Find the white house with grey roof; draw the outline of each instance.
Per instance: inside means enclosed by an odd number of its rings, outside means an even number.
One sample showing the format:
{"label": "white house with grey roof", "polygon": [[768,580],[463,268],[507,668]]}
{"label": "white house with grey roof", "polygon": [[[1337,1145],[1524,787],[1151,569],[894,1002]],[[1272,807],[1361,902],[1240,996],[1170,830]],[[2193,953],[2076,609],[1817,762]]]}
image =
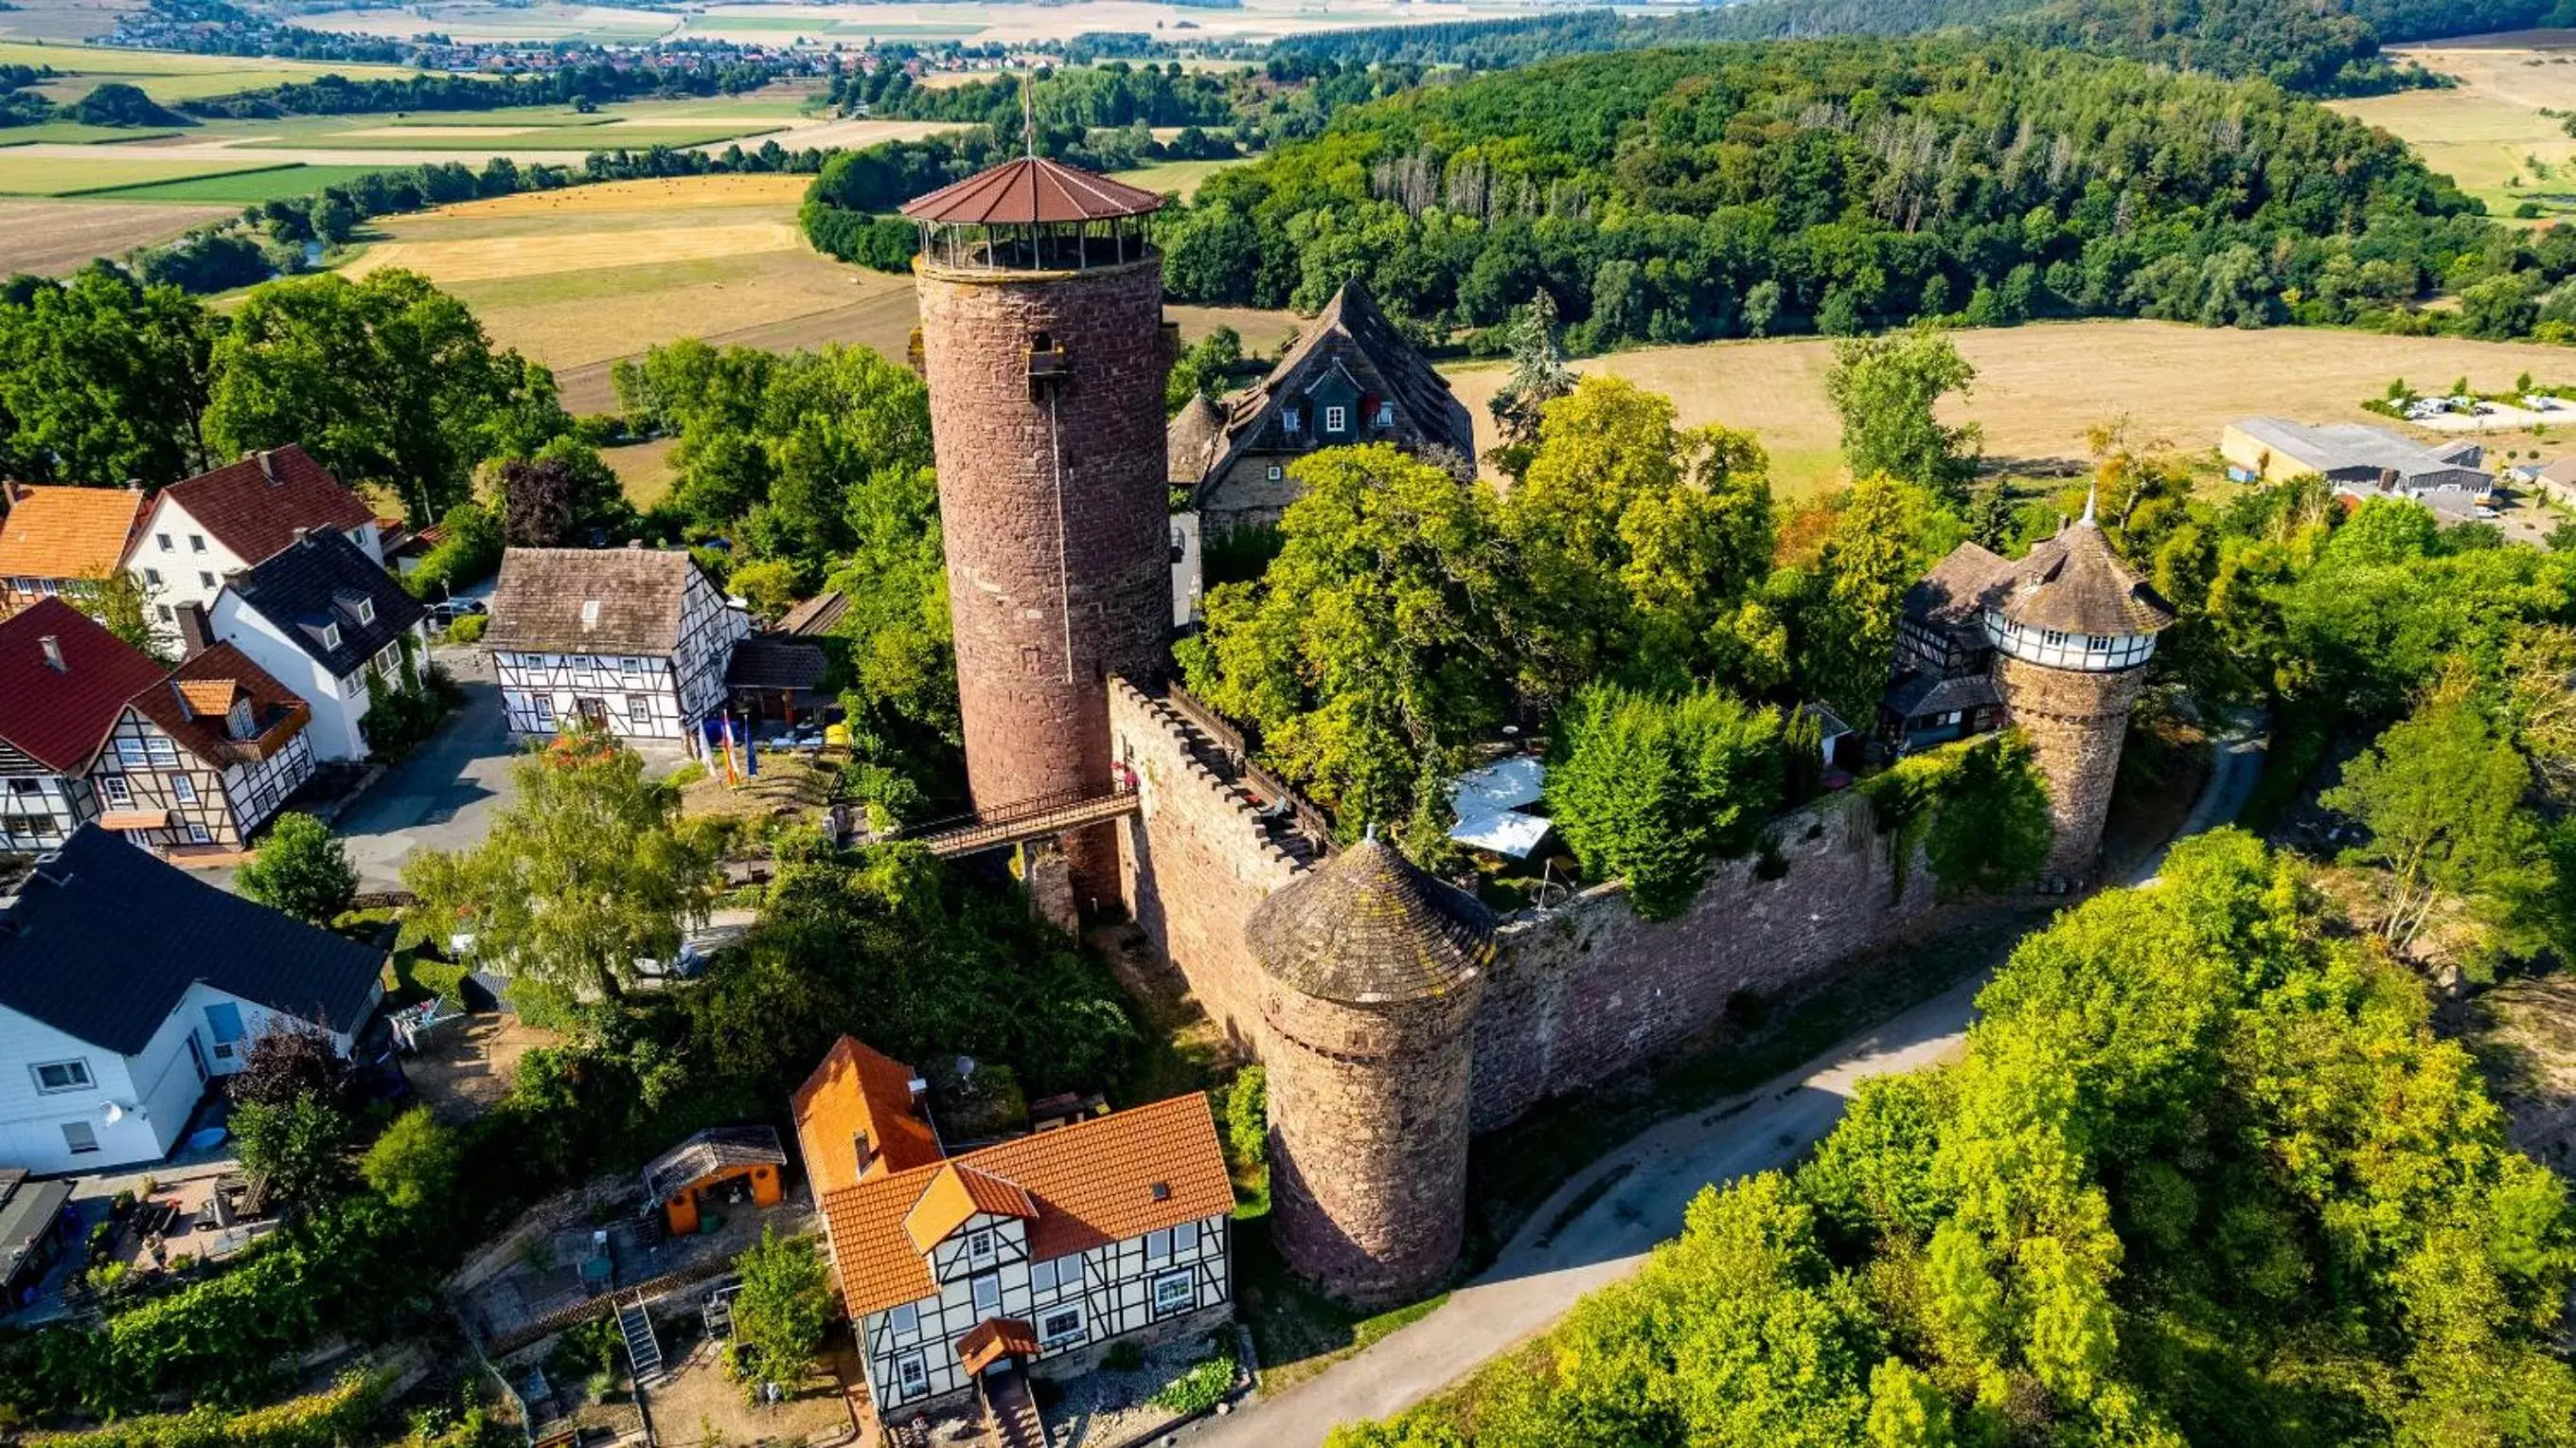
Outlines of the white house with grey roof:
{"label": "white house with grey roof", "polygon": [[2473,441],[2446,441],[2428,446],[2383,429],[2360,424],[2303,425],[2270,418],[2251,418],[2232,424],[2222,434],[2220,449],[2231,478],[2241,482],[2276,481],[2305,476],[2323,476],[2340,493],[2357,497],[2406,497],[2445,513],[2468,517],[2490,502],[2496,478],[2484,468],[2484,447]]}
{"label": "white house with grey roof", "polygon": [[212,638],[229,643],[312,708],[309,738],[313,755],[319,761],[359,760],[370,753],[361,725],[375,693],[414,685],[427,640],[424,609],[375,559],[341,532],[309,532],[256,566],[228,575],[207,616]]}
{"label": "white house with grey roof", "polygon": [[702,567],[686,552],[632,548],[610,550],[512,548],[505,552],[483,643],[494,663],[510,728],[516,733],[551,734],[577,719],[622,737],[694,740],[703,722],[726,705],[728,668],[736,647],[753,632],[746,610],[732,605]]}
{"label": "white house with grey roof", "polygon": [[381,997],[384,955],[202,882],[95,825],[87,825],[38,863],[13,897],[0,905],[0,1160],[39,1172],[92,1171],[159,1160],[174,1148],[212,1078],[239,1070],[249,1042],[285,1017],[319,1026],[345,1055]]}

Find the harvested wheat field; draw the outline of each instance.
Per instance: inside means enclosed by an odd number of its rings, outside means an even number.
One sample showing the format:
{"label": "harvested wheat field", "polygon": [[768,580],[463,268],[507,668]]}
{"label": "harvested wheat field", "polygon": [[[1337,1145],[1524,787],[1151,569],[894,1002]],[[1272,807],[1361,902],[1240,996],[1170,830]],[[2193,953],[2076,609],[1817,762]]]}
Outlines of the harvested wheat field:
{"label": "harvested wheat field", "polygon": [[2456,80],[2456,86],[2331,102],[2329,107],[2378,126],[2408,142],[2434,171],[2447,175],[2502,217],[2529,200],[2555,215],[2576,206],[2576,145],[2552,113],[2576,109],[2576,31],[2519,32],[2400,48],[2390,54]]}
{"label": "harvested wheat field", "polygon": [[[2265,414],[2293,420],[2385,422],[2359,406],[2400,376],[2429,392],[2463,375],[2483,391],[2507,388],[2525,370],[2542,382],[2576,382],[2576,349],[2443,338],[2403,338],[2325,329],[2213,330],[2162,322],[2113,320],[2049,324],[1956,333],[1957,344],[1979,373],[1972,397],[1947,409],[1953,420],[1981,423],[1990,460],[2038,469],[2081,462],[2089,426],[2127,416],[2137,432],[2194,453],[2213,448],[2226,423]],[[1785,494],[1827,487],[1839,477],[1839,424],[1823,388],[1833,349],[1825,339],[1787,339],[1645,349],[1577,362],[1578,371],[1607,371],[1673,398],[1684,424],[1720,423],[1754,432],[1772,454],[1774,480]],[[1477,421],[1480,452],[1494,443],[1488,402],[1508,374],[1500,364],[1452,368],[1450,381]],[[2533,446],[2531,433],[2499,432],[2486,439],[2493,449]]]}
{"label": "harvested wheat field", "polygon": [[0,201],[0,276],[21,273],[54,274],[72,271],[94,257],[118,255],[130,248],[167,239],[196,224],[234,215],[239,208],[229,206],[148,205],[122,202],[24,201]]}

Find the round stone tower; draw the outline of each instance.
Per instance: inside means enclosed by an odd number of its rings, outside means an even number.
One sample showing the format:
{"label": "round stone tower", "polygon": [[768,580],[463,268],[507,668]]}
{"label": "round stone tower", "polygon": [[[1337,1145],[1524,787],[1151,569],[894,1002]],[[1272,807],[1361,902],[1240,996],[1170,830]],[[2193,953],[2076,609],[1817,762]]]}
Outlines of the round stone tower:
{"label": "round stone tower", "polygon": [[[970,792],[984,811],[1049,797],[1105,792],[1111,785],[1106,679],[1113,673],[1147,675],[1159,669],[1171,618],[1163,394],[1171,357],[1162,321],[1160,258],[1147,242],[1146,219],[1162,204],[1158,195],[1034,157],[1020,158],[919,198],[903,209],[922,229],[916,271],[922,372],[928,385]],[[1115,835],[1100,826],[1066,840],[1077,895],[1116,895]]]}
{"label": "round stone tower", "polygon": [[1982,622],[1995,650],[1992,678],[2014,724],[2030,739],[2049,790],[2054,838],[2043,878],[2054,885],[2079,886],[2093,877],[2127,723],[2159,634],[2176,620],[2174,608],[2116,554],[2098,526],[2090,498],[2081,519],[2032,551],[1986,599]]}
{"label": "round stone tower", "polygon": [[1360,1306],[1382,1306],[1413,1300],[1436,1286],[1456,1259],[1464,1224],[1472,1022],[1493,948],[1493,919],[1479,902],[1421,872],[1375,837],[1333,857],[1256,909],[1244,928],[1262,972],[1259,988],[1268,1086],[1274,1241],[1292,1269],[1330,1294]]}

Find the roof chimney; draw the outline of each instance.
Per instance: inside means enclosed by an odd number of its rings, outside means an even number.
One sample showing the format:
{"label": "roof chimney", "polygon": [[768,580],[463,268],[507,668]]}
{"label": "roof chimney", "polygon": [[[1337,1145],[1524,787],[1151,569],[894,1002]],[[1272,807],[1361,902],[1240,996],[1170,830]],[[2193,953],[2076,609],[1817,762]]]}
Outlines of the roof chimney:
{"label": "roof chimney", "polygon": [[309,526],[298,526],[293,529],[293,535],[295,542],[300,543],[305,542],[310,532]]}
{"label": "roof chimney", "polygon": [[257,452],[257,457],[264,478],[273,486],[279,482],[280,478],[275,466],[273,450],[262,449]]}
{"label": "roof chimney", "polygon": [[192,659],[210,647],[213,641],[210,624],[205,607],[197,602],[186,602],[176,608],[176,618],[183,649],[183,659]]}
{"label": "roof chimney", "polygon": [[139,493],[143,491],[144,487],[143,480],[138,477],[126,479],[125,486],[128,491]]}
{"label": "roof chimney", "polygon": [[60,645],[59,636],[50,634],[40,637],[40,645],[46,666],[58,673],[68,674],[68,665]]}

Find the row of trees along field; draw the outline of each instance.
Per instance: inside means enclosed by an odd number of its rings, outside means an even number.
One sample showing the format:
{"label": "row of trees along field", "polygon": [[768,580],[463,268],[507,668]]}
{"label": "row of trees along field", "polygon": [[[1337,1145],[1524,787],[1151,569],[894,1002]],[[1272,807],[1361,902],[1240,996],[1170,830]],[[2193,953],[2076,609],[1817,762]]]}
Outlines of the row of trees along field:
{"label": "row of trees along field", "polygon": [[2351,94],[2424,83],[2425,76],[2392,66],[2379,55],[2380,44],[2570,23],[2576,11],[2561,0],[2478,0],[2454,5],[2433,0],[2361,0],[2321,5],[2308,0],[1750,0],[1740,4],[1669,16],[1622,15],[1605,9],[1510,19],[1337,31],[1282,39],[1278,52],[1364,64],[1398,62],[1499,69],[1589,51],[1642,48],[1705,41],[1787,40],[1836,35],[1902,36],[1965,29],[2228,76],[2262,76],[2286,87],[2321,94]]}
{"label": "row of trees along field", "polygon": [[1332,1448],[1525,1448],[1574,1443],[1913,1447],[2013,1443],[2533,1448],[2576,1441],[2576,1375],[2553,1348],[2576,1261],[2576,1225],[2561,1181],[2511,1147],[2469,1051],[2436,1035],[2425,988],[2372,940],[2351,935],[2297,866],[2232,830],[2176,847],[2157,885],[2098,897],[2022,943],[1987,990],[1963,1060],[1931,1071],[1864,1082],[1840,1124],[1805,1165],[1707,1189],[1639,1276],[1585,1300],[1559,1329],[1447,1402],[1393,1422],[1336,1429]]}
{"label": "row of trees along field", "polygon": [[2547,318],[2575,319],[2576,239],[2503,233],[2392,138],[2262,84],[2223,82],[2019,44],[1942,40],[1699,47],[1570,59],[1345,109],[1321,136],[1212,177],[1163,223],[1168,289],[1180,300],[1313,309],[1355,275],[1396,309],[1435,327],[1490,328],[1540,285],[1570,321],[1573,348],[1805,330],[1847,333],[1929,316],[1999,324],[2043,314],[2138,315],[2244,327],[2288,320],[2432,328],[2408,303],[2435,285],[2460,289],[2466,306],[2448,325],[2476,336],[2520,335]]}

